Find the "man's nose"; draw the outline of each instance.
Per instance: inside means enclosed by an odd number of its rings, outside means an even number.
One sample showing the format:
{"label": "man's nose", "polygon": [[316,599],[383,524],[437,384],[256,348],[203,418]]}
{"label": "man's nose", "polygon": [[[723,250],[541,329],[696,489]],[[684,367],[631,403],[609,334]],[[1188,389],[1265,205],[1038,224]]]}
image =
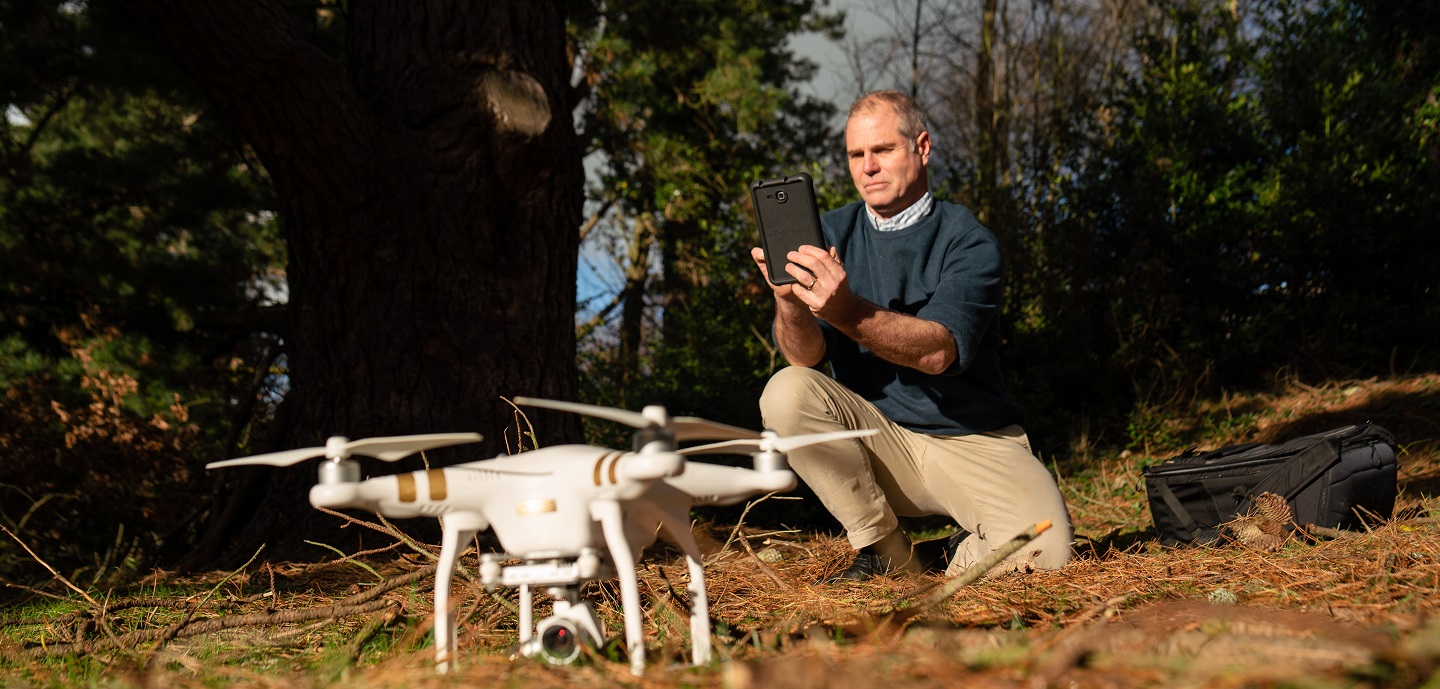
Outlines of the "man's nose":
{"label": "man's nose", "polygon": [[863,165],[863,170],[868,174],[874,174],[880,171],[878,157],[872,154],[867,153],[864,158]]}

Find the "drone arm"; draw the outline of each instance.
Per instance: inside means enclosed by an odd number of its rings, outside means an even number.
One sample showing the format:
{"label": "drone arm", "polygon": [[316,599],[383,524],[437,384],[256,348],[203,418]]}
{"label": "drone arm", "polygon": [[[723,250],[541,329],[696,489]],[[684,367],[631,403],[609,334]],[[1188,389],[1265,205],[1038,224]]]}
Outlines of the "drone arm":
{"label": "drone arm", "polygon": [[632,674],[639,676],[643,674],[645,663],[643,635],[635,558],[626,539],[623,516],[619,502],[612,500],[595,500],[590,506],[592,517],[601,522],[603,533],[610,550],[613,565],[620,583],[627,649],[630,657]]}
{"label": "drone arm", "polygon": [[484,520],[479,515],[468,513],[450,513],[443,521],[442,549],[435,576],[435,595],[434,599],[435,617],[434,629],[436,652],[436,668],[438,673],[445,674],[452,669],[457,640],[457,623],[450,599],[451,586],[460,552],[479,530],[485,527]]}
{"label": "drone arm", "polygon": [[697,504],[727,505],[736,503],[748,497],[758,494],[793,490],[798,482],[793,472],[787,470],[775,471],[761,471],[697,462],[689,462],[683,475],[665,479],[665,482],[692,496]]}

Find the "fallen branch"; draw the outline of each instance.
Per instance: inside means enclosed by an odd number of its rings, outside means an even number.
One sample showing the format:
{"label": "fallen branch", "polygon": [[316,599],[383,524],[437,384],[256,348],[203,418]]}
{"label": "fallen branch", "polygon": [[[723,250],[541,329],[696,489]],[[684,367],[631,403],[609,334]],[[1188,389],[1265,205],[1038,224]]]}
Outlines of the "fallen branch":
{"label": "fallen branch", "polygon": [[352,664],[358,660],[365,646],[380,630],[393,624],[399,617],[398,611],[393,608],[389,608],[377,615],[372,616],[350,642],[346,645],[346,655]]}
{"label": "fallen branch", "polygon": [[916,604],[900,609],[893,609],[882,614],[872,621],[872,628],[891,627],[898,628],[935,605],[949,598],[962,588],[977,580],[1052,526],[1051,520],[1045,520],[1025,530],[988,555],[972,565],[960,574],[948,580],[938,589]]}
{"label": "fallen branch", "polygon": [[235,628],[311,621],[319,619],[330,619],[379,611],[389,605],[389,601],[376,601],[360,605],[340,605],[248,615],[234,615],[205,619],[158,629],[140,630],[109,639],[93,642],[84,641],[71,644],[55,644],[27,650],[25,655],[34,658],[66,654],[91,654],[99,651],[133,647],[140,643],[164,641],[201,635]]}
{"label": "fallen branch", "polygon": [[[135,597],[106,602],[103,607],[103,614],[107,615],[124,610],[136,608],[149,608],[188,609],[192,603],[188,600],[147,597]],[[95,617],[95,611],[88,609],[83,609],[47,618],[0,617],[0,627],[51,624],[67,624],[83,617]],[[212,606],[233,609],[239,607],[235,600],[214,601]],[[57,597],[61,600],[70,600],[63,597]]]}
{"label": "fallen branch", "polygon": [[731,542],[735,540],[744,524],[744,520],[750,510],[757,505],[769,499],[786,500],[799,500],[800,498],[793,496],[779,496],[774,491],[747,503],[725,543],[720,547],[722,552],[728,548]]}
{"label": "fallen branch", "polygon": [[335,619],[380,611],[392,604],[387,600],[374,600],[383,594],[400,586],[417,581],[434,574],[436,566],[428,566],[389,579],[333,605],[310,608],[241,615],[231,615],[195,620],[189,620],[162,628],[139,630],[104,640],[48,645],[28,649],[24,655],[34,658],[66,654],[91,654],[99,651],[129,648],[141,643],[160,642],[218,632],[230,629]]}
{"label": "fallen branch", "polygon": [[[148,660],[154,660],[156,653],[167,643],[175,638],[173,634],[184,628],[192,621],[195,614],[214,596],[216,592],[238,573],[246,568],[257,558],[264,548],[263,543],[248,561],[228,574],[218,582],[198,601],[188,610],[180,623],[169,628],[172,633],[158,638],[148,654],[147,667],[150,664]],[[110,634],[112,642],[119,643],[119,639],[114,634]],[[273,580],[271,586],[273,592]]]}

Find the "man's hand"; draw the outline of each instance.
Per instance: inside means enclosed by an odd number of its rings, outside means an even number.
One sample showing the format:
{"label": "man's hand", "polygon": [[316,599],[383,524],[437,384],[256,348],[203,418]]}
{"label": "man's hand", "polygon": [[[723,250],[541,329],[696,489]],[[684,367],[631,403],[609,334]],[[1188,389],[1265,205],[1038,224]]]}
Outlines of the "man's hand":
{"label": "man's hand", "polygon": [[[790,303],[804,308],[815,318],[822,319],[874,354],[894,363],[932,374],[943,372],[959,355],[953,335],[938,323],[881,308],[856,294],[850,288],[846,271],[834,248],[826,251],[813,246],[803,246],[789,253],[787,271],[799,280],[799,284],[790,286]],[[793,363],[806,360],[802,355],[814,351],[800,348],[804,341],[797,338],[788,342],[781,338],[781,349]],[[785,332],[780,328],[784,314],[777,318],[777,333]],[[783,306],[776,311],[788,311]],[[790,359],[791,352],[799,356]]]}
{"label": "man's hand", "polygon": [[787,272],[798,279],[799,284],[792,286],[796,299],[805,304],[811,313],[833,323],[844,319],[852,313],[858,299],[849,288],[847,274],[833,246],[827,252],[817,247],[806,245],[787,255]]}
{"label": "man's hand", "polygon": [[773,291],[777,299],[796,301],[794,293],[800,286],[796,284],[776,285],[770,281],[770,275],[764,251],[761,247],[753,247],[751,253],[752,258],[759,268],[762,275]]}
{"label": "man's hand", "polygon": [[[825,350],[824,340],[814,313],[800,295],[808,293],[802,285],[810,283],[811,275],[793,265],[786,266],[788,272],[797,277],[799,284],[775,285],[770,279],[763,249],[755,246],[750,255],[759,267],[776,298],[775,338],[782,355],[790,364],[800,366],[814,366],[822,360]],[[818,251],[815,247],[801,247]]]}
{"label": "man's hand", "polygon": [[[933,374],[943,372],[957,358],[958,350],[954,337],[938,323],[880,308],[850,291],[846,270],[833,247],[828,251],[807,245],[787,254],[787,272],[798,279],[798,284],[771,286],[778,300],[774,334],[782,354],[792,365],[813,366],[822,361],[825,345],[816,319],[821,318],[876,355],[897,364]],[[752,257],[768,279],[763,249],[752,248]]]}

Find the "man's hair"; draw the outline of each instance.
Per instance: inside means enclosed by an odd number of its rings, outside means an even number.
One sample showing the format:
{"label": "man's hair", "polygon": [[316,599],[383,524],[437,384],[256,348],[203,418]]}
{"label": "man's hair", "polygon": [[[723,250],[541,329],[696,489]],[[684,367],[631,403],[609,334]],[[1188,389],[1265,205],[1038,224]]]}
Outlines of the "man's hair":
{"label": "man's hair", "polygon": [[900,134],[909,141],[913,152],[917,147],[916,139],[921,132],[927,131],[923,115],[918,105],[910,96],[895,90],[881,90],[867,93],[858,98],[851,106],[847,119],[852,119],[858,115],[867,114],[888,106],[898,117]]}

